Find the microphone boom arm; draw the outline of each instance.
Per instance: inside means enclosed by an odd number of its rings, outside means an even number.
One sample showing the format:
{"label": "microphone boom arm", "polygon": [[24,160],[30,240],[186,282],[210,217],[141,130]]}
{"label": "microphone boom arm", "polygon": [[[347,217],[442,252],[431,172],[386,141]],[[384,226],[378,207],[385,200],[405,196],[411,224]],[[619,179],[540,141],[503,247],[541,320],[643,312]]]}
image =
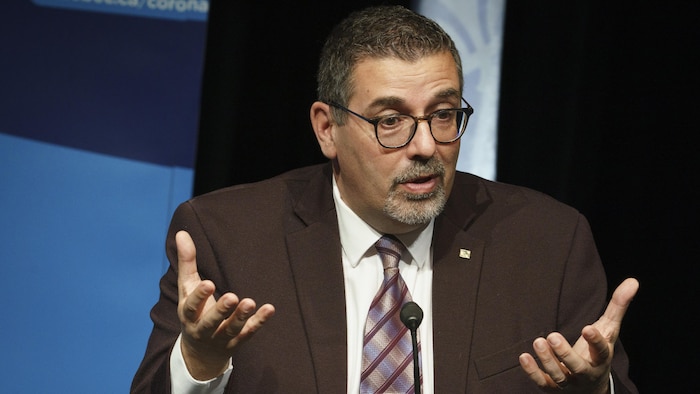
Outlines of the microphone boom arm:
{"label": "microphone boom arm", "polygon": [[410,330],[412,339],[414,373],[414,394],[421,394],[421,384],[418,345],[417,338],[417,329],[421,323],[423,318],[423,311],[415,302],[411,301],[404,304],[400,312],[400,317],[405,326]]}

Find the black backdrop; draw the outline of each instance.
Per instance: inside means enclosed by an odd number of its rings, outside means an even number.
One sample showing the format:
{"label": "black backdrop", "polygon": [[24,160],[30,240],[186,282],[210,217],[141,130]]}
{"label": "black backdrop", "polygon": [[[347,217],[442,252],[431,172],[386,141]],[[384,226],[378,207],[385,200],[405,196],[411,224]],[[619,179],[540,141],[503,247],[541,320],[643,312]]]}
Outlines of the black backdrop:
{"label": "black backdrop", "polygon": [[[632,361],[631,374],[642,392],[692,392],[694,366],[700,366],[696,338],[698,258],[698,189],[696,182],[697,87],[700,5],[697,1],[510,0],[506,8],[499,129],[498,180],[528,186],[547,193],[581,210],[590,220],[612,287],[628,276],[638,277],[642,287],[623,324],[622,338]],[[327,2],[282,2],[274,6],[215,0],[211,2],[194,193],[199,194],[227,185],[262,179],[299,166],[323,161],[309,124],[308,110],[315,97],[315,71],[318,52],[328,29],[351,10],[381,1]]]}

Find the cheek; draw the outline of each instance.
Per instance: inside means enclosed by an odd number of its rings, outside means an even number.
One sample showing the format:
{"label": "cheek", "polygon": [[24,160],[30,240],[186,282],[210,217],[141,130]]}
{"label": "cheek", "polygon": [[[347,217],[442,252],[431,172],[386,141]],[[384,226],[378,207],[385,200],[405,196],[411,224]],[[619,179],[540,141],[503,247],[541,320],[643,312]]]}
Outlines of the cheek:
{"label": "cheek", "polygon": [[441,147],[445,150],[441,153],[444,155],[446,162],[452,163],[456,163],[459,155],[460,149],[460,141],[455,142],[457,143],[446,145]]}
{"label": "cheek", "polygon": [[369,138],[359,130],[341,129],[335,135],[335,148],[339,162],[356,170],[363,169],[366,171],[372,171],[374,164],[379,162],[381,158],[381,152],[378,150],[379,146],[374,139]]}
{"label": "cheek", "polygon": [[447,149],[438,149],[442,161],[445,167],[446,174],[445,175],[445,180],[448,193],[451,189],[455,174],[456,170],[456,166],[459,154],[459,145],[451,146],[445,146],[441,147]]}
{"label": "cheek", "polygon": [[387,193],[392,181],[395,171],[399,166],[392,156],[386,153],[376,152],[375,146],[357,145],[346,145],[338,149],[338,161],[341,173],[350,187],[351,184],[357,194],[363,194],[365,199],[373,200]]}

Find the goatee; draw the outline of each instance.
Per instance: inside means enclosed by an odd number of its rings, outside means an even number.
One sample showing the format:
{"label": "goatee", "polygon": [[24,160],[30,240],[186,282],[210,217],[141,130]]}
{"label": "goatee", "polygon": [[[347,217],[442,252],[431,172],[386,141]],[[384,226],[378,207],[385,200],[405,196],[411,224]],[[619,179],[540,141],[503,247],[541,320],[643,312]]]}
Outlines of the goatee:
{"label": "goatee", "polygon": [[[415,161],[410,167],[395,178],[385,202],[383,210],[388,216],[397,221],[409,225],[415,225],[424,224],[436,217],[443,211],[447,199],[444,184],[445,167],[438,159],[434,157],[425,162]],[[435,176],[439,181],[434,190],[428,193],[415,194],[401,190],[398,185],[426,175]]]}

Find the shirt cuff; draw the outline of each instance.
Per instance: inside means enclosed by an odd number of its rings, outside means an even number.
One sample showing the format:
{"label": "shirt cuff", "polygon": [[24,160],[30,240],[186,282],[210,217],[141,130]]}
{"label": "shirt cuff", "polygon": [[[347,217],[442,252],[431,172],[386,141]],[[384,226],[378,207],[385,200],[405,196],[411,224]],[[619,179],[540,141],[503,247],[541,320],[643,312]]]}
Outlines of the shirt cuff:
{"label": "shirt cuff", "polygon": [[206,381],[200,381],[193,378],[188,370],[181,352],[181,334],[177,339],[171,353],[170,358],[171,393],[174,394],[222,394],[225,388],[233,369],[231,360],[229,358],[229,365],[222,375]]}

